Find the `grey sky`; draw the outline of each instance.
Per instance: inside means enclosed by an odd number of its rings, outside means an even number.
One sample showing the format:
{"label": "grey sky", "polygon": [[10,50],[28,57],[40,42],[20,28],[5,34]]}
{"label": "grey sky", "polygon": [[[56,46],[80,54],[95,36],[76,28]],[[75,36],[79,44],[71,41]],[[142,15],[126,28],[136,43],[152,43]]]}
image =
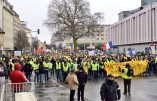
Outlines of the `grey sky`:
{"label": "grey sky", "polygon": [[[15,11],[20,15],[20,19],[28,22],[28,27],[32,30],[34,31],[35,30],[38,28],[40,28],[41,32],[40,36],[39,34],[38,36],[41,41],[45,41],[49,43],[50,43],[51,35],[52,34],[44,25],[43,27],[43,22],[46,18],[47,14],[47,9],[48,5],[51,0],[8,0],[14,7]],[[90,5],[92,13],[97,12],[103,12],[105,16],[105,24],[111,24],[116,22],[117,20],[118,22],[118,13],[121,11],[125,10],[129,10],[134,9],[140,6],[140,1],[142,0],[88,0],[90,3]],[[33,36],[35,36],[38,34],[34,33],[33,32]]]}

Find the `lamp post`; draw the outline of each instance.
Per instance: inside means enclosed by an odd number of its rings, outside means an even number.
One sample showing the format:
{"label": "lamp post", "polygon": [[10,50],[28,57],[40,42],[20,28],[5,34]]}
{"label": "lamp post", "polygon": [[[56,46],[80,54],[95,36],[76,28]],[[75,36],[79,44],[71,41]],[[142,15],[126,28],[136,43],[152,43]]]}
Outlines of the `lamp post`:
{"label": "lamp post", "polygon": [[3,54],[3,43],[4,39],[3,41],[3,36],[5,33],[0,27],[0,48],[2,51],[2,56]]}

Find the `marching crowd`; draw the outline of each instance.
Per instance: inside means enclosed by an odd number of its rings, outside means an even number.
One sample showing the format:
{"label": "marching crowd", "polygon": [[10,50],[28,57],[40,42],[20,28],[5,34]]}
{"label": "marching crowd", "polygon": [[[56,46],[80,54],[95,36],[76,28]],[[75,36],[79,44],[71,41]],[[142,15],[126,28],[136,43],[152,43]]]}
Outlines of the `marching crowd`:
{"label": "marching crowd", "polygon": [[[22,78],[20,82],[36,82],[42,84],[48,82],[52,76],[56,77],[57,81],[60,82],[68,82],[70,90],[70,101],[74,101],[74,97],[75,91],[78,85],[78,101],[80,101],[80,97],[81,97],[81,101],[84,101],[84,93],[85,85],[87,81],[87,79],[92,80],[96,80],[99,78],[106,78],[106,82],[102,85],[100,93],[102,100],[103,101],[115,101],[119,99],[120,99],[120,92],[119,87],[117,82],[113,80],[113,76],[112,74],[108,74],[105,68],[104,64],[108,62],[122,62],[134,60],[142,60],[147,59],[148,63],[147,69],[145,72],[146,75],[151,75],[152,73],[156,74],[157,72],[157,58],[154,56],[141,55],[137,55],[133,58],[127,57],[124,55],[119,55],[119,54],[100,56],[102,55],[90,56],[82,54],[71,54],[65,55],[54,53],[53,54],[33,55],[26,55],[15,57],[10,58],[4,57],[0,58],[0,67],[3,67],[4,71],[5,72],[0,72],[0,76],[4,76],[7,80],[10,76],[12,83],[19,83],[17,78],[16,80],[14,76],[19,74]],[[132,76],[133,76],[133,72],[130,68],[132,67],[128,64],[127,63],[126,68],[127,69],[120,70],[124,75],[122,76],[124,80],[124,94],[128,94],[131,95],[130,89]],[[111,87],[109,86],[113,86],[113,91],[110,91]],[[19,71],[24,73],[19,73]],[[34,73],[34,76],[31,75]],[[31,78],[34,77],[33,79]]]}

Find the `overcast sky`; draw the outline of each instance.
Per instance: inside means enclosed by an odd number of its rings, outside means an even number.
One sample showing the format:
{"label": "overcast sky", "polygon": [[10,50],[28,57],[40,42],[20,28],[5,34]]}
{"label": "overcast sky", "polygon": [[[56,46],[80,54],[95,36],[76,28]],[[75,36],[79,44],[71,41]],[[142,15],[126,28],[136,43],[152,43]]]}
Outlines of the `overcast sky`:
{"label": "overcast sky", "polygon": [[[48,5],[51,0],[7,0],[14,6],[14,10],[20,15],[20,19],[28,22],[28,27],[33,31],[37,30],[39,27],[41,34],[37,36],[41,41],[45,41],[48,43],[50,43],[50,41],[52,33],[43,25],[43,21],[45,20],[47,15]],[[118,21],[118,13],[122,11],[135,9],[140,6],[141,0],[87,0],[90,2],[90,6],[92,13],[97,12],[103,12],[105,16],[104,24],[110,24],[114,23]],[[32,32],[33,36],[36,36],[37,34]]]}

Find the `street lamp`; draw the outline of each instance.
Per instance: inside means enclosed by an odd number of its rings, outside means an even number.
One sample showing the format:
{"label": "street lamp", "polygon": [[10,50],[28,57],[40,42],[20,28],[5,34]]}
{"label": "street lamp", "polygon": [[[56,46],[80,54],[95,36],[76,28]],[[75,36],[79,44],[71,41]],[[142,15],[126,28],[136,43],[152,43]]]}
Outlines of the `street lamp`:
{"label": "street lamp", "polygon": [[5,33],[0,27],[0,48],[2,51],[2,55],[3,53],[3,43],[4,39],[3,41],[3,36]]}

